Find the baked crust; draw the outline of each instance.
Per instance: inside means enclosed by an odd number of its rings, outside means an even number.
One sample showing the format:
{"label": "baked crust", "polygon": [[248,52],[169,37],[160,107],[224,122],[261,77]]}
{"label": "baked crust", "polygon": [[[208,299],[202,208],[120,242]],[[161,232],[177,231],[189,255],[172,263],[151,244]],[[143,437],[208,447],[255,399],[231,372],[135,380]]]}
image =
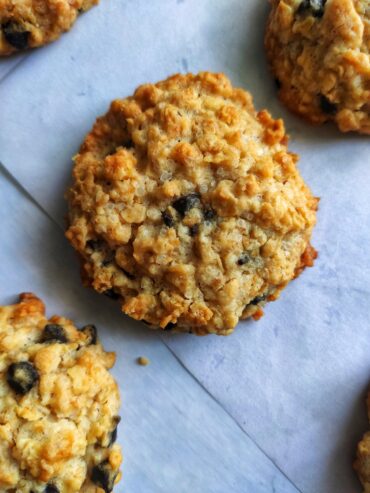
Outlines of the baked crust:
{"label": "baked crust", "polygon": [[79,14],[87,10],[98,3],[99,0],[0,0],[0,55],[9,55],[17,51],[29,48],[34,48],[45,44],[55,40],[64,32],[71,28]]}
{"label": "baked crust", "polygon": [[289,109],[315,124],[321,124],[328,121],[334,121],[342,132],[354,131],[370,135],[370,9],[368,0],[270,0],[271,10],[266,30],[265,45],[268,59],[277,84],[280,98]]}
{"label": "baked crust", "polygon": [[80,256],[84,283],[98,291],[119,299],[123,312],[138,320],[143,320],[155,328],[189,331],[199,335],[211,333],[226,335],[232,332],[241,317],[261,316],[261,306],[268,300],[276,299],[283,288],[307,263],[302,256],[308,247],[316,216],[317,201],[302,180],[296,166],[298,157],[287,150],[287,138],[282,120],[274,120],[266,110],[256,113],[249,93],[233,87],[225,75],[205,72],[198,75],[176,75],[164,81],[139,87],[133,97],[114,101],[106,115],[98,119],[74,160],[73,184],[67,194],[69,209],[67,237]]}
{"label": "baked crust", "polygon": [[[354,467],[364,488],[364,493],[370,493],[370,432],[367,432],[359,443],[357,449],[357,457],[355,462]],[[370,392],[367,398],[367,406],[369,419],[370,421]]]}
{"label": "baked crust", "polygon": [[47,319],[42,301],[30,293],[23,293],[18,304],[0,307],[0,488],[1,492],[36,493],[104,493],[104,481],[100,479],[100,486],[91,480],[105,474],[107,481],[118,481],[121,456],[119,445],[113,443],[119,418],[119,394],[117,385],[108,371],[115,362],[115,353],[106,353],[96,338],[95,328],[91,325],[78,330],[69,319],[57,316]]}

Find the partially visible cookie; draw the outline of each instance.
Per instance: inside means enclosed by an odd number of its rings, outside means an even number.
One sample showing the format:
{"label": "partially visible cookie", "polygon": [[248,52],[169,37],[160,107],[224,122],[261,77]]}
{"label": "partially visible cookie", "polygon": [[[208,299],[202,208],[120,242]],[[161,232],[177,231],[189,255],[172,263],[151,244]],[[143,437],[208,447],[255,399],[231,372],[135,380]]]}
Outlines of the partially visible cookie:
{"label": "partially visible cookie", "polygon": [[121,451],[116,443],[119,406],[119,394],[117,385],[108,371],[115,362],[115,353],[106,353],[98,341],[95,327],[91,325],[78,329],[66,318],[55,316],[50,319],[45,318],[43,302],[32,294],[21,294],[19,304],[0,307],[0,491],[12,493],[97,493],[110,492],[120,476]]}
{"label": "partially visible cookie", "polygon": [[[354,467],[364,488],[364,493],[370,493],[370,431],[365,434],[363,438],[359,443],[357,449],[357,458],[354,464]],[[369,420],[370,420],[370,392],[367,398],[367,404]]]}
{"label": "partially visible cookie", "polygon": [[74,23],[79,13],[87,10],[98,3],[99,0],[0,0],[0,55],[8,55],[17,51],[40,46],[55,40],[64,32],[70,29]]}
{"label": "partially visible cookie", "polygon": [[66,235],[81,257],[83,281],[98,291],[118,300],[125,314],[162,330],[175,330],[204,335],[209,333],[230,334],[240,319],[252,316],[259,319],[264,304],[277,298],[282,290],[305,266],[312,265],[315,253],[309,243],[316,216],[317,201],[303,181],[296,166],[298,157],[288,151],[284,126],[282,120],[274,120],[266,110],[256,113],[249,92],[234,87],[225,75],[204,72],[198,75],[177,75],[156,84],[147,84],[138,88],[132,97],[114,101],[106,115],[98,119],[75,158],[74,181],[69,193],[69,227]]}
{"label": "partially visible cookie", "polygon": [[268,59],[275,78],[281,100],[293,111],[316,125],[329,121],[334,121],[342,132],[355,131],[370,135],[370,0],[270,0],[272,9],[269,18],[265,39],[265,43]]}

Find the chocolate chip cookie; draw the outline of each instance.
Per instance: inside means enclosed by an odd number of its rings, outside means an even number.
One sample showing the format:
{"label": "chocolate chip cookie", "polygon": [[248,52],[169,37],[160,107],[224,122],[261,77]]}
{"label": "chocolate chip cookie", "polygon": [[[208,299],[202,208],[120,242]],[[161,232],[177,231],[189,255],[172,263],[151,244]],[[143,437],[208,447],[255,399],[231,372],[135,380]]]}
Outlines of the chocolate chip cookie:
{"label": "chocolate chip cookie", "polygon": [[98,342],[95,326],[90,325],[77,329],[69,319],[55,316],[50,319],[45,318],[43,302],[32,294],[21,294],[19,304],[0,307],[0,491],[24,493],[72,493],[81,492],[96,493],[111,492],[120,475],[121,452],[118,445],[114,443],[117,435],[119,396],[117,385],[107,370],[113,366],[115,359],[114,353],[106,353]]}
{"label": "chocolate chip cookie", "polygon": [[79,13],[86,11],[92,6],[97,4],[99,0],[0,0],[0,55],[8,55],[17,51],[40,46],[55,40],[64,32],[70,29],[74,23]]}
{"label": "chocolate chip cookie", "polygon": [[370,135],[370,0],[270,0],[272,8],[269,18],[265,40],[266,51],[281,99],[290,109],[316,125],[329,121],[334,121],[342,132],[355,131]]}
{"label": "chocolate chip cookie", "polygon": [[[370,493],[370,432],[367,432],[359,443],[357,449],[357,458],[354,464],[354,467],[364,488],[364,493]],[[367,403],[369,419],[370,421],[370,392],[367,398]]]}
{"label": "chocolate chip cookie", "polygon": [[113,101],[107,114],[97,120],[75,159],[72,186],[67,194],[69,209],[67,236],[81,258],[83,281],[97,291],[117,300],[126,314],[155,328],[192,332],[199,335],[213,333],[226,335],[232,332],[239,320],[251,316],[259,318],[267,301],[276,299],[283,288],[307,265],[312,265],[315,252],[309,243],[316,216],[317,201],[302,180],[296,165],[298,157],[287,150],[287,138],[282,120],[273,119],[267,111],[255,112],[250,93],[233,87],[223,74],[202,73],[198,75],[176,75],[162,82],[140,86],[131,97]]}

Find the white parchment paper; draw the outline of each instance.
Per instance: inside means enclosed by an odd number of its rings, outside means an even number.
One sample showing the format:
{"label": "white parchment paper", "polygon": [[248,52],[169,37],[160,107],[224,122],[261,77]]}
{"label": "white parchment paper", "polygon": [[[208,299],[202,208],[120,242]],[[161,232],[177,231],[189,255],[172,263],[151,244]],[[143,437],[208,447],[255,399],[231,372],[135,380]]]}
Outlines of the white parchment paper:
{"label": "white parchment paper", "polygon": [[[286,112],[277,101],[274,87],[265,65],[262,41],[267,9],[266,2],[258,0],[103,0],[99,7],[82,16],[75,28],[56,43],[34,52],[0,82],[0,159],[10,172],[58,224],[62,225],[64,207],[63,192],[69,180],[72,156],[97,116],[105,112],[112,98],[128,96],[138,84],[161,79],[177,71],[213,70],[226,72],[235,83],[252,91],[258,108],[267,107],[277,116],[283,116],[291,137],[291,149],[301,154],[300,170],[315,193],[322,198],[313,243],[320,253],[314,268],[308,270],[284,292],[280,300],[266,307],[266,315],[260,322],[243,322],[229,338],[180,336],[165,336],[164,341],[182,363],[225,409],[246,434],[229,435],[227,420],[220,419],[218,426],[231,442],[226,477],[236,479],[227,485],[229,491],[240,493],[274,490],[268,474],[264,483],[260,483],[261,469],[255,478],[249,469],[256,458],[238,452],[240,437],[249,436],[289,478],[298,491],[306,493],[354,493],[362,490],[351,468],[356,442],[366,428],[364,397],[370,378],[370,338],[368,314],[370,300],[368,251],[370,242],[370,145],[367,137],[342,135],[333,127],[312,128]],[[118,351],[119,359],[124,360],[126,343],[159,345],[159,336],[150,334],[117,313],[113,305],[92,294],[82,294],[79,303],[68,291],[82,293],[77,276],[77,265],[64,241],[62,252],[51,237],[43,235],[47,250],[35,267],[33,258],[26,262],[27,269],[35,271],[49,297],[55,276],[49,277],[43,266],[58,260],[66,265],[58,282],[63,293],[58,302],[59,312],[68,303],[74,313],[104,313],[104,336]],[[166,435],[159,435],[163,457],[170,455],[185,467],[180,476],[169,479],[172,471],[160,468],[159,477],[166,473],[167,483],[160,485],[158,491],[175,491],[167,488],[185,480],[184,492],[199,483],[202,492],[226,491],[218,465],[227,460],[210,437],[215,428],[194,442],[194,453],[208,460],[210,477],[192,477],[193,459],[182,451],[174,417]],[[189,378],[176,394],[169,391],[158,398],[160,402],[172,395],[163,412],[167,416],[172,406],[185,413],[181,394],[194,382]],[[164,377],[174,372],[171,383],[184,370],[153,352],[157,370]],[[140,397],[156,387],[156,381],[143,381],[140,374],[135,381],[140,386]],[[191,394],[193,412],[191,422],[203,413],[198,394]],[[146,471],[148,462],[157,470],[159,466],[152,453],[142,456],[142,470]],[[133,426],[139,429],[146,420],[146,414],[136,412]],[[145,429],[151,441],[155,432],[152,421]],[[157,400],[149,408],[160,421]],[[28,245],[23,233],[14,224],[18,237]],[[204,424],[208,419],[208,405],[204,404]],[[137,460],[130,448],[127,461]],[[287,483],[280,487],[281,491],[289,491]],[[167,388],[169,380],[163,379],[163,387]],[[257,465],[260,456],[255,447]],[[139,491],[157,491],[148,487]]]}

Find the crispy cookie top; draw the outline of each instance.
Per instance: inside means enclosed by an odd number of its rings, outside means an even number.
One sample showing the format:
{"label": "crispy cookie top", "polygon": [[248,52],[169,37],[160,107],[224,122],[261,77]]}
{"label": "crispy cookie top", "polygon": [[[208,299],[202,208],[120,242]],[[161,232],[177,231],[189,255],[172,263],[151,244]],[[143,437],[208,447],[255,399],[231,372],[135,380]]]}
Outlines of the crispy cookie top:
{"label": "crispy cookie top", "polygon": [[265,41],[268,58],[278,86],[280,98],[291,110],[305,117],[313,123],[322,123],[332,119],[343,132],[354,131],[370,134],[370,0],[270,0],[272,7],[267,29]]}
{"label": "crispy cookie top", "polygon": [[48,320],[45,316],[43,303],[32,294],[21,294],[19,304],[0,307],[0,491],[26,493],[74,493],[79,492],[100,493],[112,491],[114,482],[118,479],[121,456],[119,447],[114,443],[118,421],[119,397],[117,385],[107,370],[113,366],[115,359],[114,353],[106,353],[97,340],[95,326],[89,325],[78,330],[69,319],[55,316]]}
{"label": "crispy cookie top", "polygon": [[99,0],[0,0],[0,55],[8,55],[16,51],[39,46],[55,40],[65,31],[69,30],[74,23],[78,14],[97,4]]}
{"label": "crispy cookie top", "polygon": [[223,74],[202,73],[198,75],[176,75],[162,82],[140,86],[132,97],[114,101],[106,115],[98,119],[75,158],[73,187],[68,191],[69,225],[67,236],[81,257],[84,281],[99,291],[119,299],[124,312],[134,318],[163,329],[175,328],[200,334],[213,333],[226,334],[231,332],[240,318],[260,314],[259,305],[267,299],[274,299],[304,264],[312,264],[311,249],[307,249],[315,219],[316,201],[302,180],[296,166],[297,156],[287,151],[287,139],[282,121],[272,119],[267,111],[255,112],[250,94],[243,90],[234,88]]}
{"label": "crispy cookie top", "polygon": [[[370,493],[370,431],[365,434],[363,438],[359,443],[357,449],[357,458],[354,464],[354,467],[357,472],[361,482],[364,488],[364,493]],[[369,420],[370,420],[370,392],[367,398],[367,404]]]}

